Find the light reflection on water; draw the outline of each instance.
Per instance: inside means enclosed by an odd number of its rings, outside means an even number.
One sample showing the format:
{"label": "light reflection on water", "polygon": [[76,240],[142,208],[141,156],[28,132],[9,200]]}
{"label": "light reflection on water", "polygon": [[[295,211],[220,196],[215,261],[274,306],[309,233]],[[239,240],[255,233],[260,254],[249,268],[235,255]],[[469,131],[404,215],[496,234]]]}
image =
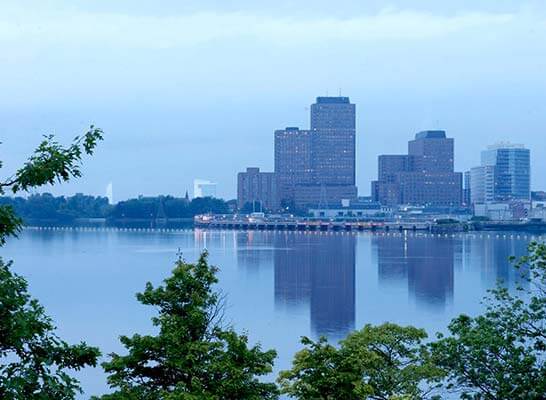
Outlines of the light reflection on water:
{"label": "light reflection on water", "polygon": [[[220,287],[228,296],[227,318],[240,330],[247,331],[252,341],[260,341],[265,348],[276,348],[279,353],[276,370],[287,368],[295,351],[300,348],[299,339],[303,335],[317,337],[324,334],[335,341],[367,323],[381,323],[387,321],[424,327],[431,334],[445,328],[451,318],[461,313],[474,314],[481,310],[480,299],[501,278],[513,289],[518,281],[518,273],[509,265],[508,256],[523,256],[530,238],[526,236],[485,234],[439,236],[392,233],[325,233],[191,230],[167,232],[77,231],[48,231],[26,230],[19,240],[12,240],[2,251],[2,257],[15,260],[14,269],[28,278],[32,294],[42,302],[59,327],[60,334],[69,341],[85,340],[91,344],[100,346],[104,353],[122,351],[117,338],[119,334],[148,333],[153,331],[149,319],[153,311],[137,303],[134,294],[143,289],[146,280],[158,283],[169,274],[178,251],[189,261],[194,261],[204,247],[208,249],[211,263],[220,267]],[[106,392],[105,379],[100,369],[84,371],[80,376],[88,395]]]}

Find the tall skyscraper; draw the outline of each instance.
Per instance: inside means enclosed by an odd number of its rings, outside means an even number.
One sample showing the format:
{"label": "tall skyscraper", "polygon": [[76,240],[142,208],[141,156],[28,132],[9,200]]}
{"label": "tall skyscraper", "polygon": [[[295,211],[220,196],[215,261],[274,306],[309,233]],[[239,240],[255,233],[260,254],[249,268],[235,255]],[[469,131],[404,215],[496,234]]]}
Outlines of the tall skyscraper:
{"label": "tall skyscraper", "polygon": [[279,207],[278,203],[277,184],[276,174],[272,172],[260,172],[259,168],[247,168],[245,172],[240,172],[238,176],[237,193],[238,207],[243,208],[248,202],[256,206],[256,211],[277,211]]}
{"label": "tall skyscraper", "polygon": [[465,207],[470,207],[471,205],[471,171],[466,171],[464,174],[464,178],[463,199],[463,203]]}
{"label": "tall skyscraper", "polygon": [[412,169],[416,172],[422,172],[426,174],[443,172],[452,173],[454,170],[454,139],[446,137],[445,131],[435,130],[430,130],[417,133],[414,140],[408,142],[408,155],[413,158],[414,164]]}
{"label": "tall skyscraper", "polygon": [[355,121],[355,105],[351,104],[348,97],[318,97],[315,104],[311,104],[311,129],[313,133],[312,164],[315,176],[315,183],[319,185],[355,185],[356,170],[355,151],[356,136]]}
{"label": "tall skyscraper", "polygon": [[500,143],[487,147],[489,148],[481,153],[481,165],[471,169],[471,200],[473,204],[483,204],[491,202],[504,202],[516,200],[522,200],[526,201],[530,200],[530,150],[521,145],[506,143]]}
{"label": "tall skyscraper", "polygon": [[408,142],[408,155],[383,155],[378,157],[378,180],[372,183],[372,193],[373,199],[385,205],[393,206],[404,204],[427,206],[454,207],[460,206],[462,202],[462,174],[454,171],[454,139],[446,137],[445,131],[425,131],[417,133],[414,140]]}
{"label": "tall skyscraper", "polygon": [[313,177],[311,163],[311,132],[308,130],[301,130],[296,127],[287,127],[286,129],[275,131],[275,154],[274,161],[277,178],[279,199],[283,206],[295,202],[295,198],[296,188],[313,183]]}
{"label": "tall skyscraper", "polygon": [[299,208],[330,204],[339,204],[342,199],[357,199],[357,189],[355,185],[355,139],[356,135],[355,124],[355,105],[351,104],[348,97],[318,97],[315,104],[311,105],[311,130],[301,130],[297,128],[288,128],[275,132],[275,170],[278,178],[280,199],[283,204],[292,204]]}

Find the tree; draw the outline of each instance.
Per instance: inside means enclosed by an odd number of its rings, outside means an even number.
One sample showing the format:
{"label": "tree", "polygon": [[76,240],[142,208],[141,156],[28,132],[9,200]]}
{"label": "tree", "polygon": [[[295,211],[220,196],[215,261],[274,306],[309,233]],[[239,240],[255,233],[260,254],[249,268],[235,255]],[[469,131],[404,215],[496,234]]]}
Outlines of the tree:
{"label": "tree", "polygon": [[301,342],[307,347],[296,354],[291,370],[281,372],[278,381],[281,387],[281,392],[302,400],[313,399],[379,399],[422,399],[430,397],[443,375],[442,371],[432,364],[427,349],[421,342],[427,337],[425,331],[412,327],[403,327],[389,323],[378,326],[366,325],[362,330],[354,332],[340,342],[339,348],[330,345],[324,337],[315,342],[304,337]]}
{"label": "tree", "polygon": [[86,366],[96,366],[97,359],[100,355],[99,350],[84,343],[70,345],[56,335],[53,323],[37,300],[31,298],[27,291],[27,282],[21,277],[10,272],[10,263],[5,263],[0,258],[0,360],[0,398],[4,400],[20,400],[73,399],[76,393],[81,391],[77,380],[68,374],[66,370],[79,370]]}
{"label": "tree", "polygon": [[261,382],[258,378],[271,372],[276,353],[272,350],[263,352],[259,345],[249,348],[247,335],[238,335],[232,328],[222,327],[222,296],[212,288],[217,282],[217,268],[209,265],[206,251],[194,265],[179,258],[171,276],[164,280],[164,285],[156,288],[148,282],[144,291],[136,296],[142,304],[157,307],[158,315],[152,319],[154,325],[160,329],[156,336],[135,334],[131,337],[123,336],[119,339],[128,351],[127,355],[110,354],[111,360],[102,365],[109,375],[108,380],[111,387],[117,389],[115,393],[103,396],[103,400],[126,399],[272,399],[277,397],[277,389],[274,384]]}
{"label": "tree", "polygon": [[[5,263],[0,257],[0,398],[8,400],[44,400],[49,399],[58,400],[73,399],[77,393],[81,391],[77,380],[68,375],[71,370],[78,370],[86,366],[95,366],[100,354],[99,350],[84,343],[70,345],[59,338],[55,333],[55,327],[42,306],[28,294],[26,281],[10,271],[11,262]],[[76,138],[70,146],[65,147],[56,142],[53,136],[46,136],[27,163],[10,177],[0,183],[0,196],[9,190],[14,194],[44,185],[68,180],[81,176],[81,161],[83,153],[92,154],[97,142],[102,140],[102,131],[93,127],[83,136]],[[22,223],[11,205],[1,204],[0,209],[0,245],[3,245],[9,236],[16,236],[21,229]]]}
{"label": "tree", "polygon": [[453,320],[449,326],[450,336],[438,335],[438,341],[430,345],[437,363],[448,372],[447,389],[459,392],[462,399],[524,399],[529,400],[546,398],[546,248],[544,244],[532,243],[529,248],[529,255],[521,259],[515,266],[523,272],[522,277],[528,284],[527,289],[520,285],[516,294],[511,294],[500,282],[486,300],[486,312],[474,318],[462,315]]}
{"label": "tree", "polygon": [[[73,178],[81,177],[81,163],[83,154],[92,155],[98,142],[103,139],[103,133],[101,129],[92,126],[83,136],[77,136],[71,145],[66,147],[57,142],[52,134],[45,137],[28,161],[10,177],[0,183],[0,195],[4,195],[8,191],[16,194],[22,191],[27,192],[31,189],[58,182],[66,182]],[[18,235],[22,225],[21,219],[16,215],[12,205],[0,205],[0,245],[5,244],[6,237]],[[0,169],[3,166],[0,160]]]}

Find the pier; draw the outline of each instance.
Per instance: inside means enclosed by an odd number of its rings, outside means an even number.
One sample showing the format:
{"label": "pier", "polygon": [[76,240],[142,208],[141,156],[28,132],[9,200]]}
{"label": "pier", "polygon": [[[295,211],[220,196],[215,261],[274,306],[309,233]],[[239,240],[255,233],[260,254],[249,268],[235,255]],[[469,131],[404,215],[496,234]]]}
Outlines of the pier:
{"label": "pier", "polygon": [[276,218],[272,219],[264,218],[254,218],[245,216],[235,217],[200,215],[195,217],[194,224],[196,227],[212,229],[245,230],[276,230],[299,231],[410,231],[431,231],[433,223],[424,221],[371,222],[355,221],[350,221],[322,220],[303,218]]}

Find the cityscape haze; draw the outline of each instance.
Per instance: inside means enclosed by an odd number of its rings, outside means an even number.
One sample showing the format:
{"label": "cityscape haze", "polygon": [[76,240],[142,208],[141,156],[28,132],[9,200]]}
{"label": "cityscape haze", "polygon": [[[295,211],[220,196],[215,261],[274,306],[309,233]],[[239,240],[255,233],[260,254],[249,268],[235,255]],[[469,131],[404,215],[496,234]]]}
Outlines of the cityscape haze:
{"label": "cityscape haze", "polygon": [[22,0],[0,3],[0,367],[0,400],[225,399],[237,400],[384,399],[465,399],[546,400],[546,86],[546,0],[349,0],[279,1],[159,0]]}
{"label": "cityscape haze", "polygon": [[88,193],[102,195],[108,182],[116,182],[116,200],[167,193],[180,196],[192,188],[195,175],[218,182],[217,196],[228,199],[236,197],[236,173],[258,164],[263,171],[274,171],[271,132],[285,126],[308,126],[310,105],[315,97],[341,93],[357,104],[356,183],[362,195],[370,194],[370,182],[377,177],[377,156],[381,154],[404,154],[409,136],[424,129],[443,129],[456,140],[455,171],[466,171],[480,163],[480,150],[500,140],[524,143],[533,152],[532,187],[540,189],[546,173],[537,161],[546,159],[540,128],[546,125],[546,23],[546,7],[543,1],[466,1],[440,3],[427,0],[404,0],[360,2],[349,0],[307,3],[282,1],[275,6],[247,1],[221,3],[213,1],[162,2],[161,9],[143,1],[43,2],[29,0],[2,5],[0,38],[3,76],[0,109],[3,147],[10,148],[3,163],[6,172],[23,161],[44,134],[54,133],[65,141],[93,122],[110,132],[108,148],[96,155],[97,162],[83,166],[86,179],[46,190],[58,194]]}

